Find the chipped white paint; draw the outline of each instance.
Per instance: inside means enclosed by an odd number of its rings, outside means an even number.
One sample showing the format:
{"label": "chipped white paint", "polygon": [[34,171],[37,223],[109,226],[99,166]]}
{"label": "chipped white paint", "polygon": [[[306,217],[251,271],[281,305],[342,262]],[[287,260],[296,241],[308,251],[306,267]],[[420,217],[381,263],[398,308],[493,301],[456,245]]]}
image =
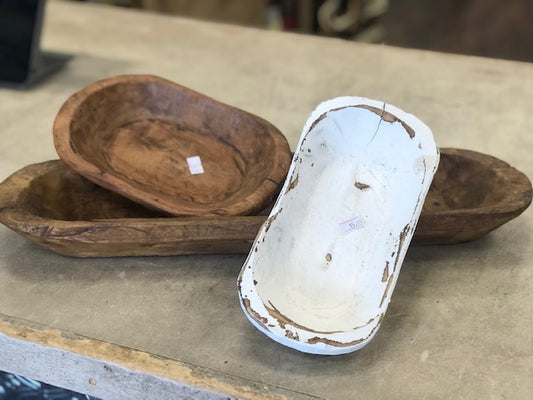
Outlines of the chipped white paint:
{"label": "chipped white paint", "polygon": [[[414,116],[382,102],[356,97],[341,97],[321,103],[305,124],[283,189],[269,217],[260,231],[239,276],[239,293],[242,307],[251,322],[272,339],[301,351],[320,354],[343,354],[362,348],[376,334],[388,305],[407,249],[438,162],[439,156],[430,129]],[[339,229],[339,225],[354,220],[361,221],[350,229]]]}

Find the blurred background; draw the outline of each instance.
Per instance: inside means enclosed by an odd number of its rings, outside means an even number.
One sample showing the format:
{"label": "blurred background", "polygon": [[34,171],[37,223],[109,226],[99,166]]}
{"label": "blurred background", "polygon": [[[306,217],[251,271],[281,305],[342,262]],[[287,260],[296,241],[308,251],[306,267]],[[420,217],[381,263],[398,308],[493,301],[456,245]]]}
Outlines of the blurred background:
{"label": "blurred background", "polygon": [[339,37],[345,39],[453,53],[533,62],[533,0],[310,0],[98,0],[80,0],[104,3],[122,7],[133,7],[152,12],[172,14],[200,19],[265,28]]}

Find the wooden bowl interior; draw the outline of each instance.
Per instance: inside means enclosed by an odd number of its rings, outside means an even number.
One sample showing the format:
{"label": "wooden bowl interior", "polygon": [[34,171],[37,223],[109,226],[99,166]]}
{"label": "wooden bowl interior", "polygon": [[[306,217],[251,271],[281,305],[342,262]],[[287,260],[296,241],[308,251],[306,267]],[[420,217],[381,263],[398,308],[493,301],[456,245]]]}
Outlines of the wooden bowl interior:
{"label": "wooden bowl interior", "polygon": [[148,209],[128,199],[95,184],[66,168],[58,162],[55,168],[34,178],[27,187],[21,193],[18,200],[18,206],[42,218],[69,221],[89,221],[99,219],[122,218],[155,218],[164,216],[161,212]]}
{"label": "wooden bowl interior", "polygon": [[[193,205],[214,205],[222,206],[233,203],[251,193],[264,182],[272,168],[273,161],[277,160],[275,139],[267,131],[272,127],[264,121],[242,111],[229,107],[177,85],[164,81],[124,81],[109,85],[91,93],[78,107],[70,125],[70,145],[78,155],[104,173],[111,174],[141,190],[149,192],[157,198]],[[193,156],[200,156],[205,174],[191,175],[186,159]]]}
{"label": "wooden bowl interior", "polygon": [[460,154],[449,153],[442,155],[438,169],[435,175],[423,208],[424,212],[432,213],[444,211],[474,209],[496,205],[505,199],[506,191],[505,178],[497,173],[494,169],[487,168],[485,164],[476,159],[470,158]]}
{"label": "wooden bowl interior", "polygon": [[[37,176],[23,192],[20,198],[22,204],[39,216],[67,221],[115,218],[150,218],[165,217],[164,213],[149,209],[113,192],[100,187],[58,163],[58,167],[41,175]],[[503,200],[506,192],[506,186],[501,183],[505,180],[493,170],[488,169],[482,163],[459,154],[443,154],[431,187],[424,205],[424,213],[465,209],[473,209],[496,204]]]}

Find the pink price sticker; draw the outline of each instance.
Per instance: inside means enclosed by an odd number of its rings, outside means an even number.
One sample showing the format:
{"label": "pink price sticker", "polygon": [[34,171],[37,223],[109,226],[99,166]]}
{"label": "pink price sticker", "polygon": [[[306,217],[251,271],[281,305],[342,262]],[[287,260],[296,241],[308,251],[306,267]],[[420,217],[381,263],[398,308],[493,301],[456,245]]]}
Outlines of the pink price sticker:
{"label": "pink price sticker", "polygon": [[345,221],[339,224],[339,228],[342,234],[346,235],[354,231],[364,228],[364,223],[362,219],[358,217],[355,217],[355,218]]}

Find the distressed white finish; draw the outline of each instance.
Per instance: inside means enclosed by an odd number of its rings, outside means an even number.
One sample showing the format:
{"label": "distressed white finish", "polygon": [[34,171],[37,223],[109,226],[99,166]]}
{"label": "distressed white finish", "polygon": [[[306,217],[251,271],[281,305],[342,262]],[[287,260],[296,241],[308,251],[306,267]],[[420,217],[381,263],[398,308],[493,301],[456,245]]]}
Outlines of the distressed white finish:
{"label": "distressed white finish", "polygon": [[321,103],[306,122],[283,189],[268,219],[260,231],[239,277],[239,291],[242,307],[250,321],[260,330],[276,341],[301,351],[320,354],[341,354],[360,349],[375,335],[386,311],[405,255],[439,159],[438,151],[429,128],[415,117],[383,102],[355,97],[341,97]]}

